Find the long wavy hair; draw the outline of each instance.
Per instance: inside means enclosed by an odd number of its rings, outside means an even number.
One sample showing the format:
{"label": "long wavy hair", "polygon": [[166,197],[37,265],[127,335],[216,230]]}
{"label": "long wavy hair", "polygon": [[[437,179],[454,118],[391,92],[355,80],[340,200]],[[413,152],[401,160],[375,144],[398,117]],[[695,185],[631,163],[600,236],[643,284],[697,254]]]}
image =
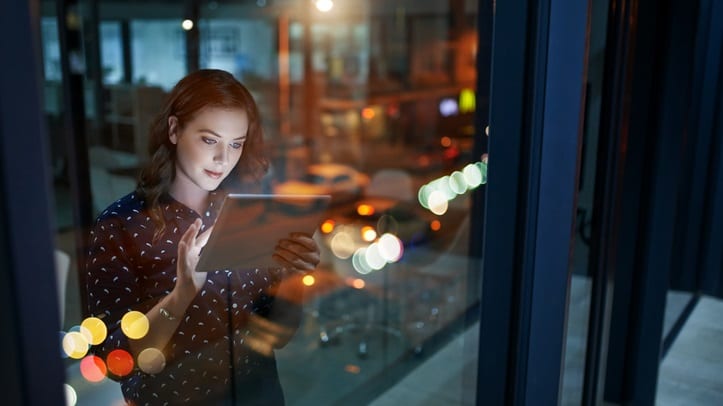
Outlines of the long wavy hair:
{"label": "long wavy hair", "polygon": [[170,92],[161,111],[152,122],[149,135],[149,150],[150,160],[141,172],[137,190],[145,199],[150,211],[150,216],[155,226],[154,239],[160,238],[166,226],[160,204],[161,197],[169,192],[170,185],[175,177],[176,159],[176,145],[170,142],[168,121],[171,116],[177,117],[179,130],[194,119],[199,112],[206,108],[240,109],[246,112],[249,124],[247,136],[240,159],[219,188],[223,189],[226,185],[247,176],[259,180],[268,169],[268,161],[264,155],[263,134],[257,105],[248,89],[226,71],[211,69],[203,69],[192,73],[180,80]]}

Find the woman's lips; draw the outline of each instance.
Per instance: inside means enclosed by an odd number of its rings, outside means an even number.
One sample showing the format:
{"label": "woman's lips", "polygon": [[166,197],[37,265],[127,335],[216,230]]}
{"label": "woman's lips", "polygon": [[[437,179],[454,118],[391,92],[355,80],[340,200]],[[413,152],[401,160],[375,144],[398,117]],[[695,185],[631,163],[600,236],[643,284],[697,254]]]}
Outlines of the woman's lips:
{"label": "woman's lips", "polygon": [[204,170],[206,174],[210,177],[214,179],[219,179],[222,175],[224,173],[220,172],[216,172],[208,170]]}

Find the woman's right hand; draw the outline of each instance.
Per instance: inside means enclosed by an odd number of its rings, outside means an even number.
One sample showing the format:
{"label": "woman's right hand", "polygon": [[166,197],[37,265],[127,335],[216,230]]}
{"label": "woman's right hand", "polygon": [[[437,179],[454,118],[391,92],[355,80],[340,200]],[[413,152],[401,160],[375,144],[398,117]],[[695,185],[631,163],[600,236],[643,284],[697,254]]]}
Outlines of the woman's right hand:
{"label": "woman's right hand", "polygon": [[193,296],[200,290],[205,283],[207,275],[205,272],[196,272],[200,251],[207,242],[211,231],[213,227],[209,227],[203,234],[198,235],[200,229],[202,225],[201,219],[196,219],[180,239],[178,246],[177,275],[176,288],[185,294]]}

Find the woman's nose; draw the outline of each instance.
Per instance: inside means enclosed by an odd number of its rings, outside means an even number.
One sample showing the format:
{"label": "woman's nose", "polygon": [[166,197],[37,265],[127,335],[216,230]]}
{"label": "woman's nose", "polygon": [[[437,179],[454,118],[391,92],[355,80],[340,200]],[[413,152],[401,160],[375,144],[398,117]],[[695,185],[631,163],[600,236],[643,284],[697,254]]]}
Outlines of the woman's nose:
{"label": "woman's nose", "polygon": [[228,152],[226,147],[225,149],[225,145],[220,145],[216,150],[214,160],[216,163],[225,164],[228,162]]}

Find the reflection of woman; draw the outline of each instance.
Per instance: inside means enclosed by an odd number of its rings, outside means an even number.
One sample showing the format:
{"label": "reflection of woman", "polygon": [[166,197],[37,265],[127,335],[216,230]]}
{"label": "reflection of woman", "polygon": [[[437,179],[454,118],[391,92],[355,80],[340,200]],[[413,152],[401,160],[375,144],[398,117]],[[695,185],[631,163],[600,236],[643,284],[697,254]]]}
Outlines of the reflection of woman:
{"label": "reflection of woman", "polygon": [[[110,377],[120,380],[124,398],[133,405],[190,403],[219,404],[282,404],[283,395],[277,374],[273,350],[284,345],[297,328],[300,317],[300,296],[299,272],[313,269],[319,261],[319,248],[310,236],[298,233],[278,243],[275,253],[280,269],[221,270],[207,273],[195,272],[199,252],[207,240],[223,191],[223,180],[250,174],[258,176],[267,168],[262,154],[262,136],[256,104],[247,89],[226,72],[215,70],[200,70],[182,79],[171,92],[163,109],[152,126],[150,137],[151,160],[142,173],[138,189],[116,201],[100,215],[91,233],[91,244],[87,266],[88,313],[102,319],[108,327],[108,337],[93,351],[108,361]],[[138,322],[129,329],[121,321],[131,310],[145,314],[149,328],[138,334]],[[124,355],[133,360],[133,370],[110,367]]]}

